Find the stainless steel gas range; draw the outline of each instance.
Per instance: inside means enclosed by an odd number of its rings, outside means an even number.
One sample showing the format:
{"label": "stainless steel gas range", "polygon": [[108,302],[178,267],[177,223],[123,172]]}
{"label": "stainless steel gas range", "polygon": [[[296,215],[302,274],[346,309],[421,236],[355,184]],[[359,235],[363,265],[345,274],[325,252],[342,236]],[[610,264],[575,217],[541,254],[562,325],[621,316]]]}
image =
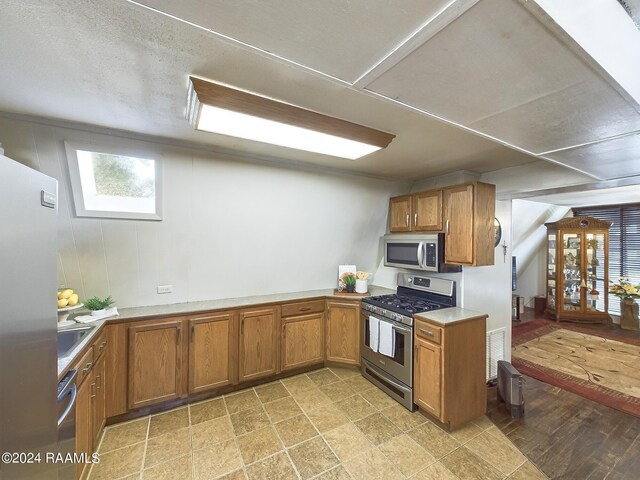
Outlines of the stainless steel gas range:
{"label": "stainless steel gas range", "polygon": [[404,406],[410,410],[415,410],[413,399],[413,335],[414,315],[432,310],[456,306],[456,290],[454,281],[438,278],[402,273],[398,273],[398,286],[396,294],[370,297],[362,299],[361,314],[361,370],[363,375]]}

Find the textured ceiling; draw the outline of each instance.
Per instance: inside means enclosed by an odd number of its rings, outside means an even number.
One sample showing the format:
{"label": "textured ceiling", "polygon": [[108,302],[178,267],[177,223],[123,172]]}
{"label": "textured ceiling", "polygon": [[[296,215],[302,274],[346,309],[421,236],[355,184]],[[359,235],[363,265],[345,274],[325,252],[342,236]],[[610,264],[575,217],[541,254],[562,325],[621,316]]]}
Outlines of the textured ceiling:
{"label": "textured ceiling", "polygon": [[[637,142],[631,139],[612,146],[571,152],[570,147],[640,130],[638,106],[567,36],[539,9],[526,8],[517,0],[386,0],[330,0],[326,2],[187,0],[175,2],[165,0],[117,1],[53,0],[48,2],[4,0],[0,20],[0,59],[3,65],[0,111],[66,120],[244,152],[249,155],[313,164],[374,175],[417,179],[458,170],[485,172],[533,161],[532,152],[601,178],[634,173],[618,167],[616,152],[623,152],[626,158],[637,158]],[[352,162],[193,130],[184,118],[188,75],[198,75],[333,116],[396,134],[396,138],[388,148]],[[603,170],[594,158],[602,153],[612,165]]]}

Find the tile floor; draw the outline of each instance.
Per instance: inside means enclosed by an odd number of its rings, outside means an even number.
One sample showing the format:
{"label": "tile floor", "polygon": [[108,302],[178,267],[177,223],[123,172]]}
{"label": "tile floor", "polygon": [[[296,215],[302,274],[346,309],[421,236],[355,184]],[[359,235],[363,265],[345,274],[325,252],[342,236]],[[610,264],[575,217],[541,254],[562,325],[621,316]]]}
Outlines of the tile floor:
{"label": "tile floor", "polygon": [[356,369],[326,368],[136,420],[106,428],[99,447],[101,462],[93,466],[89,479],[177,479],[182,480],[223,479],[303,479],[342,480],[403,479],[428,480],[469,479],[488,480],[492,479],[531,480],[546,478],[485,416],[449,434],[418,412],[409,412],[361,376]]}

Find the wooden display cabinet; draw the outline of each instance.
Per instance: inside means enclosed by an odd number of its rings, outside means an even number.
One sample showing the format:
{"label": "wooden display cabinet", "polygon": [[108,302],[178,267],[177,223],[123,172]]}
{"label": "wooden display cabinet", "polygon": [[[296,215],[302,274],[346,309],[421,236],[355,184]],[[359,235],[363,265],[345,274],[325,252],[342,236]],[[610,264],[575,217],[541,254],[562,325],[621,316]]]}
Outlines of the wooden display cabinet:
{"label": "wooden display cabinet", "polygon": [[608,313],[608,258],[610,222],[591,217],[579,216],[545,224],[547,228],[547,302],[546,313],[557,321],[573,321],[587,323],[610,323],[611,319]]}

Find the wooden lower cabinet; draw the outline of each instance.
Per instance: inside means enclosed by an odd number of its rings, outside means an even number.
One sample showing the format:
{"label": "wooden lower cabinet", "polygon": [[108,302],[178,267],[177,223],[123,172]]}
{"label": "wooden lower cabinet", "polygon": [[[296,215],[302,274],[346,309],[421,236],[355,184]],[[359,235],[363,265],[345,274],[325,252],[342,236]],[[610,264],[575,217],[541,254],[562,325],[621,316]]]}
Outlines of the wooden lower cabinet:
{"label": "wooden lower cabinet", "polygon": [[326,361],[355,365],[360,365],[360,301],[352,302],[340,300],[327,300],[326,305]]}
{"label": "wooden lower cabinet", "polygon": [[239,352],[239,382],[246,381],[279,373],[279,328],[280,320],[278,307],[265,307],[267,308],[246,309],[239,312],[240,331]]}
{"label": "wooden lower cabinet", "polygon": [[[482,315],[444,326],[435,324],[416,317],[414,328],[414,402],[420,409],[434,417],[448,428],[452,429],[484,414],[486,410],[486,316]],[[423,319],[429,314],[422,314]]]}
{"label": "wooden lower cabinet", "polygon": [[105,378],[106,356],[102,355],[95,363],[92,381],[94,391],[92,395],[92,438],[94,452],[98,448],[101,432],[106,422],[106,399]]}
{"label": "wooden lower cabinet", "polygon": [[[92,427],[93,419],[91,404],[91,398],[93,387],[91,376],[89,376],[77,387],[76,410],[76,446],[75,451],[79,454],[85,454],[88,458],[93,451],[93,431]],[[76,468],[77,472],[77,479],[81,478],[85,469],[88,468],[86,463],[78,463]]]}
{"label": "wooden lower cabinet", "polygon": [[178,398],[184,394],[183,379],[184,348],[182,334],[183,318],[166,321],[162,320],[146,324],[133,323],[129,328],[128,381],[128,408],[132,409],[164,402]]}
{"label": "wooden lower cabinet", "polygon": [[191,394],[214,389],[223,386],[237,383],[237,366],[238,353],[237,316],[235,312],[218,313],[189,317],[189,362],[188,366],[189,378],[189,393]]}
{"label": "wooden lower cabinet", "polygon": [[321,363],[324,361],[324,325],[325,319],[324,312],[290,317],[282,319],[282,370],[284,371],[299,367]]}

